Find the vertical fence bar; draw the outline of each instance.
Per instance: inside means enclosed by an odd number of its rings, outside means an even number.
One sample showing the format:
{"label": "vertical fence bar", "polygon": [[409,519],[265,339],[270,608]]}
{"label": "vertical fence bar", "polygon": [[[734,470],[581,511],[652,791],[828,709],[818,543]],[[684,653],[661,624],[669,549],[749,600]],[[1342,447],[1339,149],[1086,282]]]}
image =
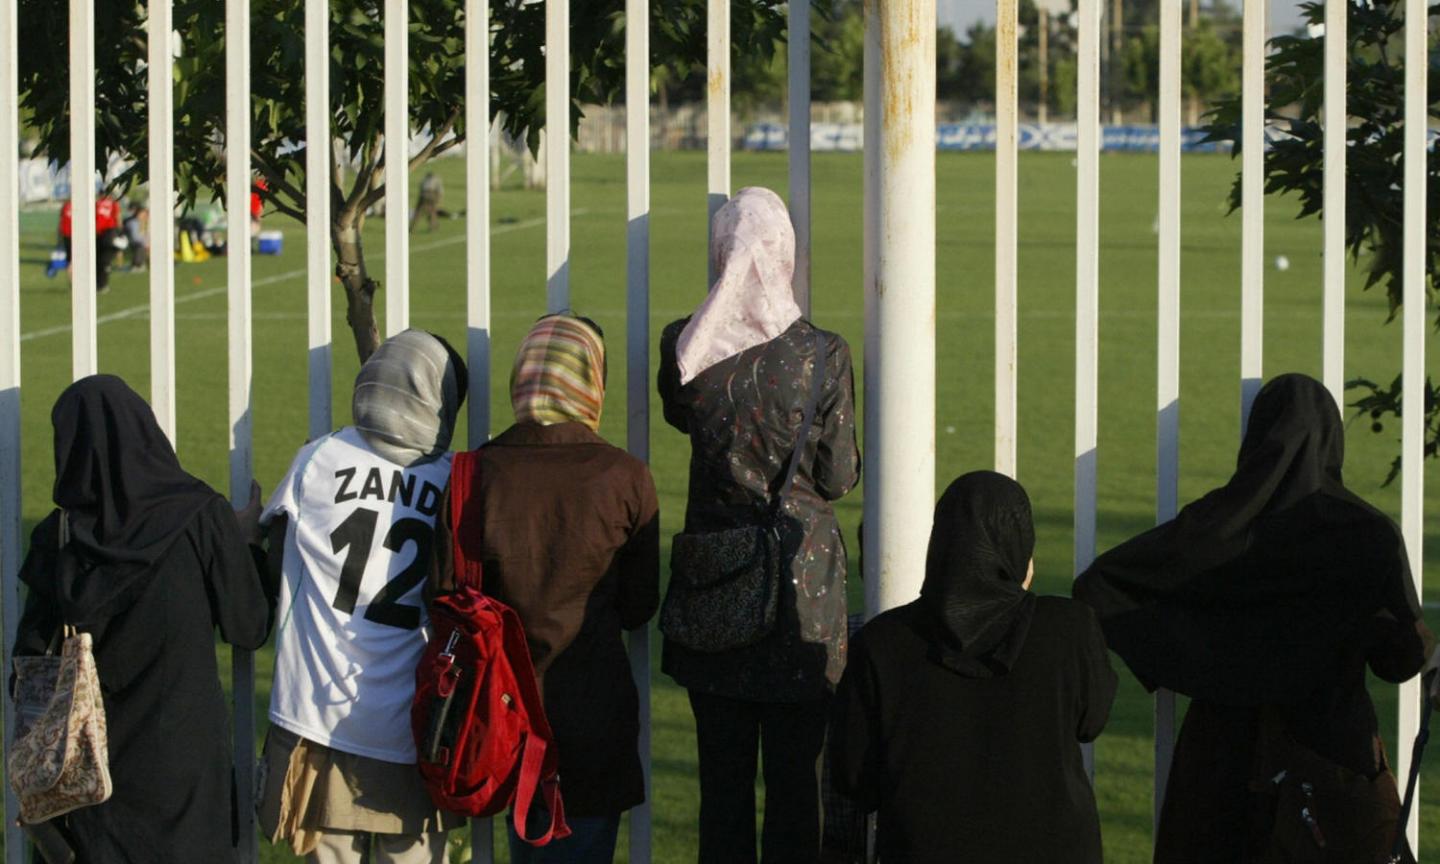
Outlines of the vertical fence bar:
{"label": "vertical fence bar", "polygon": [[[1160,0],[1159,139],[1159,241],[1158,256],[1156,441],[1157,445],[1156,504],[1157,524],[1173,519],[1178,509],[1179,431],[1181,232],[1181,104],[1182,0]],[[1175,693],[1162,689],[1155,694],[1154,785],[1154,814],[1156,826],[1167,786],[1174,748]]]}
{"label": "vertical fence bar", "polygon": [[864,506],[866,607],[870,614],[913,600],[918,594],[929,536],[935,488],[935,170],[936,0],[867,0],[865,7],[867,51],[864,74],[867,100],[865,164],[866,176],[866,348],[864,372],[865,451],[870,462]]}
{"label": "vertical fence bar", "polygon": [[1251,403],[1261,384],[1263,372],[1264,184],[1263,172],[1265,141],[1265,77],[1267,14],[1267,0],[1244,0],[1243,21],[1242,107],[1242,232],[1241,367],[1241,425],[1243,434]]}
{"label": "vertical fence bar", "polygon": [[[862,52],[862,100],[867,109],[862,114],[862,183],[863,191],[862,224],[863,311],[864,315],[862,389],[867,405],[872,380],[879,382],[881,365],[878,294],[870,288],[878,279],[881,222],[876,210],[881,194],[879,152],[881,145],[881,30],[877,0],[862,0],[864,30]],[[865,587],[864,612],[867,620],[897,602],[898,597],[881,595],[879,579],[878,552],[862,556],[862,579]],[[861,545],[868,550],[877,550],[881,533],[878,522],[871,522],[870,517],[879,513],[878,505],[873,508],[865,504],[866,494],[862,499]],[[867,428],[872,415],[866,408],[863,446],[878,445],[879,436]],[[873,454],[865,468],[867,479],[876,473]],[[873,836],[874,821],[867,820],[867,836]],[[865,861],[875,860],[872,849]]]}
{"label": "vertical fence bar", "polygon": [[[637,458],[649,462],[650,304],[649,299],[650,124],[649,117],[649,0],[626,0],[626,102],[627,220],[627,450]],[[650,864],[652,853],[651,709],[650,704],[650,630],[648,624],[628,634],[628,647],[631,666],[639,696],[639,749],[646,792],[645,802],[629,811],[629,861],[633,864]]]}
{"label": "vertical fence bar", "polygon": [[798,304],[807,318],[811,316],[811,159],[810,142],[811,84],[811,29],[809,0],[791,0],[788,4],[789,27],[788,42],[788,95],[789,105],[788,150],[789,209],[795,234],[796,249],[793,285]]}
{"label": "vertical fence bar", "polygon": [[[1427,116],[1428,12],[1426,0],[1405,0],[1405,84],[1403,166],[1403,305],[1402,464],[1402,529],[1417,594],[1423,599],[1423,470],[1426,427],[1425,411],[1426,247],[1427,242],[1426,201],[1428,120]],[[1409,745],[1419,728],[1420,681],[1417,677],[1399,686],[1398,777],[1409,776],[1411,755]],[[1405,831],[1418,858],[1419,848],[1418,806],[1412,811]]]}
{"label": "vertical fence bar", "polygon": [[[707,238],[716,211],[728,200],[731,186],[730,99],[731,86],[730,29],[730,0],[707,0],[707,138],[708,194]],[[713,284],[716,277],[713,259],[709,256],[707,247],[708,274],[707,285]]]}
{"label": "vertical fence bar", "polygon": [[172,0],[148,0],[148,129],[150,257],[149,261],[151,406],[158,422],[173,444],[177,442],[175,378],[174,239],[173,92]]}
{"label": "vertical fence bar", "polygon": [[309,412],[308,429],[311,439],[332,431],[332,334],[331,311],[330,221],[333,147],[330,125],[329,76],[329,0],[306,0],[305,15],[306,193],[308,376]]}
{"label": "vertical fence bar", "polygon": [[1323,185],[1324,275],[1323,351],[1323,381],[1343,409],[1344,376],[1345,278],[1346,145],[1348,129],[1346,99],[1347,65],[1346,61],[1348,0],[1326,0],[1325,11]]}
{"label": "vertical fence bar", "polygon": [[[251,161],[250,156],[250,0],[227,0],[225,28],[225,127],[228,305],[229,466],[231,503],[242,507],[248,500],[253,473],[252,362],[250,220]],[[257,850],[253,796],[255,718],[254,705],[254,654],[236,647],[232,651],[234,706],[233,739],[234,765],[241,861],[255,862]]]}
{"label": "vertical fence bar", "polygon": [[386,0],[384,15],[385,60],[384,69],[385,200],[386,256],[386,319],[385,332],[388,337],[409,327],[409,287],[408,280],[409,258],[409,146],[410,134],[408,106],[408,0]]}
{"label": "vertical fence bar", "polygon": [[545,0],[546,20],[546,132],[545,137],[547,224],[547,310],[557,312],[570,308],[569,264],[570,248],[570,123],[571,116],[569,86],[569,0]]}
{"label": "vertical fence bar", "polygon": [[1019,0],[997,0],[996,47],[995,253],[995,471],[1014,477],[1017,465],[1017,439],[1018,245],[1018,22]]}
{"label": "vertical fence bar", "polygon": [[[1074,574],[1083,572],[1095,558],[1098,425],[1099,200],[1101,0],[1078,0],[1076,248],[1076,363],[1074,537]],[[1086,745],[1082,749],[1088,773],[1093,777],[1094,765],[1093,745]]]}
{"label": "vertical fence bar", "polygon": [[[467,322],[466,353],[469,370],[469,390],[467,400],[468,447],[475,448],[488,441],[490,432],[491,319],[490,296],[490,159],[489,0],[466,0],[465,15],[466,89],[465,93],[466,223],[466,311]],[[470,820],[472,861],[476,864],[490,864],[493,860],[493,822],[488,818]]]}
{"label": "vertical fence bar", "polygon": [[[18,629],[20,606],[18,574],[22,539],[21,412],[21,326],[19,272],[19,127],[18,26],[16,2],[0,4],[0,612],[3,616],[3,635],[6,652],[14,644]],[[25,838],[18,824],[18,801],[13,791],[5,784],[5,864],[23,864],[26,860]],[[5,753],[12,752],[14,711],[9,687],[3,689]]]}
{"label": "vertical fence bar", "polygon": [[96,189],[95,118],[94,0],[70,0],[69,11],[69,82],[72,230],[71,283],[72,305],[72,376],[76,379],[98,372],[96,332],[96,270],[97,248],[95,228]]}

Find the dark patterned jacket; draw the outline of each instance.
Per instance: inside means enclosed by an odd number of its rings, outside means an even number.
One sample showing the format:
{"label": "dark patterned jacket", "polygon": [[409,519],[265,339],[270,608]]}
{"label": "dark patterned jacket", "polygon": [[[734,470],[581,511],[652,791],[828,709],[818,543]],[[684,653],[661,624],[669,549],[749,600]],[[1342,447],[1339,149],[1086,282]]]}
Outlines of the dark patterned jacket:
{"label": "dark patterned jacket", "polygon": [[824,343],[824,385],[784,512],[803,526],[803,538],[791,564],[792,581],[783,584],[777,629],[755,646],[712,654],[692,652],[666,640],[661,668],[683,686],[707,693],[746,700],[791,702],[818,698],[838,681],[846,660],[846,551],[837,519],[829,503],[847,494],[860,479],[860,454],[856,443],[853,376],[849,348],[843,338],[799,320],[780,336],[708,368],[682,388],[679,383],[675,344],[688,319],[672,322],[663,332],[658,385],[667,422],[690,437],[692,449],[685,531],[715,531],[755,524],[765,518],[771,495],[779,489],[810,390],[810,374],[817,332]]}

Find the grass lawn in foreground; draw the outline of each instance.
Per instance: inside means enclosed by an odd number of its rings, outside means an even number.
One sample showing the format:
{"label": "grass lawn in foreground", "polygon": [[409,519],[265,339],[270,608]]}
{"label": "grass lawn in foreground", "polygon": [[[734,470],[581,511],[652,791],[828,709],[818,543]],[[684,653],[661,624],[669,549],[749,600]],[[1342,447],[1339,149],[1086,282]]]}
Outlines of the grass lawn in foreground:
{"label": "grass lawn in foreground", "polygon": [[[1066,594],[1072,571],[1075,175],[1072,154],[1027,153],[1020,156],[1020,479],[1032,497],[1037,523],[1037,590]],[[1107,155],[1102,161],[1099,549],[1107,548],[1154,522],[1157,161],[1152,155]],[[1237,165],[1223,155],[1184,158],[1180,500],[1185,503],[1227,479],[1238,446],[1240,220],[1226,215],[1226,194]],[[937,492],[955,476],[993,462],[993,159],[989,154],[943,154],[937,158]],[[284,255],[254,258],[255,472],[268,494],[307,435],[304,228],[274,215],[265,226],[285,231]],[[625,182],[623,157],[576,154],[573,161],[572,304],[606,328],[612,359],[603,435],[624,445]],[[54,210],[23,215],[24,515],[27,527],[47,512],[53,477],[49,409],[70,376],[68,281],[42,275],[54,237]],[[176,265],[179,451],[185,466],[222,490],[227,482],[225,261]],[[859,154],[814,155],[814,321],[847,337],[856,357],[857,391],[863,378],[862,163]],[[650,338],[653,374],[660,328],[691,310],[705,292],[705,155],[657,151],[653,157]],[[543,191],[503,190],[492,195],[493,433],[509,425],[508,372],[516,345],[545,305]],[[1321,359],[1321,233],[1317,221],[1295,222],[1292,201],[1270,200],[1266,223],[1266,375],[1297,369],[1319,376]],[[1108,862],[1145,862],[1150,856],[1153,748],[1151,701],[1115,659],[1123,683],[1109,726],[1097,746],[1097,790]],[[659,636],[654,637],[654,860],[674,863],[694,859],[698,805],[692,721],[683,692],[659,673]],[[465,344],[465,223],[457,218],[411,237],[411,323]],[[145,275],[121,273],[99,302],[99,364],[148,394],[148,289]],[[1401,326],[1388,324],[1385,296],[1363,292],[1357,269],[1348,296],[1346,375],[1388,382],[1400,369]],[[1347,480],[1356,491],[1398,517],[1400,484],[1381,486],[1398,447],[1398,424],[1373,435],[1367,418],[1348,424]],[[664,424],[651,386],[652,466],[668,538],[683,523],[688,442]],[[334,293],[334,422],[349,422],[349,386],[358,367],[338,285]],[[734,183],[786,189],[784,154],[736,154]],[[463,160],[446,160],[429,167],[445,178],[445,207],[459,211],[464,203]],[[365,233],[371,272],[383,279],[383,219],[371,219]],[[1440,803],[1422,807],[1424,854],[1440,854]],[[1378,684],[1373,688],[1393,759],[1395,688]],[[853,550],[864,486],[836,506]],[[257,710],[264,718],[272,661],[268,648],[257,662]],[[1427,467],[1427,513],[1440,512],[1434,465]],[[859,575],[852,562],[850,597],[860,603]],[[262,860],[292,860],[262,842]],[[1427,561],[1436,557],[1435,532],[1426,531]],[[1429,336],[1432,375],[1437,371],[1433,337]],[[1274,267],[1276,255],[1288,257],[1288,270]]]}

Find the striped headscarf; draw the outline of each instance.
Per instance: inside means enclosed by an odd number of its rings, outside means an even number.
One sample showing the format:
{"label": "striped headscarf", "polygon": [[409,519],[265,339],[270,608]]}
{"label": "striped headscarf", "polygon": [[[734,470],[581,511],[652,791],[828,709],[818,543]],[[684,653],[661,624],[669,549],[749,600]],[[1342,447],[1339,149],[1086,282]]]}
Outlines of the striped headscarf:
{"label": "striped headscarf", "polygon": [[605,390],[605,351],[603,337],[593,325],[569,314],[555,314],[540,319],[521,343],[513,366],[510,384],[512,404],[517,422],[531,422],[547,425],[578,421],[598,432]]}

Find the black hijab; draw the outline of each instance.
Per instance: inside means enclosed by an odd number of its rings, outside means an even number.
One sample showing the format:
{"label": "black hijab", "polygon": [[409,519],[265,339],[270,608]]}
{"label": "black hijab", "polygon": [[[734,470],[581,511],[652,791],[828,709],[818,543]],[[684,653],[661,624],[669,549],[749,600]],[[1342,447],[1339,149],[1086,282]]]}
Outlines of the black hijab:
{"label": "black hijab", "polygon": [[159,427],[149,405],[117,376],[95,375],[77,381],[62,392],[53,409],[56,480],[52,498],[68,519],[68,540],[52,568],[27,569],[26,580],[32,589],[56,602],[65,621],[83,629],[96,626],[131,603],[148,582],[154,566],[200,510],[218,494],[182,469],[170,442]]}
{"label": "black hijab", "polygon": [[1404,623],[1420,616],[1403,541],[1393,522],[1342,484],[1343,426],[1335,400],[1317,380],[1301,374],[1286,374],[1269,381],[1255,399],[1233,477],[1224,485],[1183,509],[1176,518],[1101,555],[1075,582],[1074,595],[1097,611],[1108,642],[1149,690],[1164,686],[1191,696],[1237,706],[1300,701],[1328,681],[1344,651],[1368,618],[1384,609]]}
{"label": "black hijab", "polygon": [[1001,474],[979,470],[959,477],[943,494],[936,507],[920,604],[933,613],[939,625],[931,656],[944,666],[969,677],[994,677],[1008,672],[1020,654],[1033,612],[1035,597],[1023,588],[1035,542],[1030,502],[1021,485]]}

